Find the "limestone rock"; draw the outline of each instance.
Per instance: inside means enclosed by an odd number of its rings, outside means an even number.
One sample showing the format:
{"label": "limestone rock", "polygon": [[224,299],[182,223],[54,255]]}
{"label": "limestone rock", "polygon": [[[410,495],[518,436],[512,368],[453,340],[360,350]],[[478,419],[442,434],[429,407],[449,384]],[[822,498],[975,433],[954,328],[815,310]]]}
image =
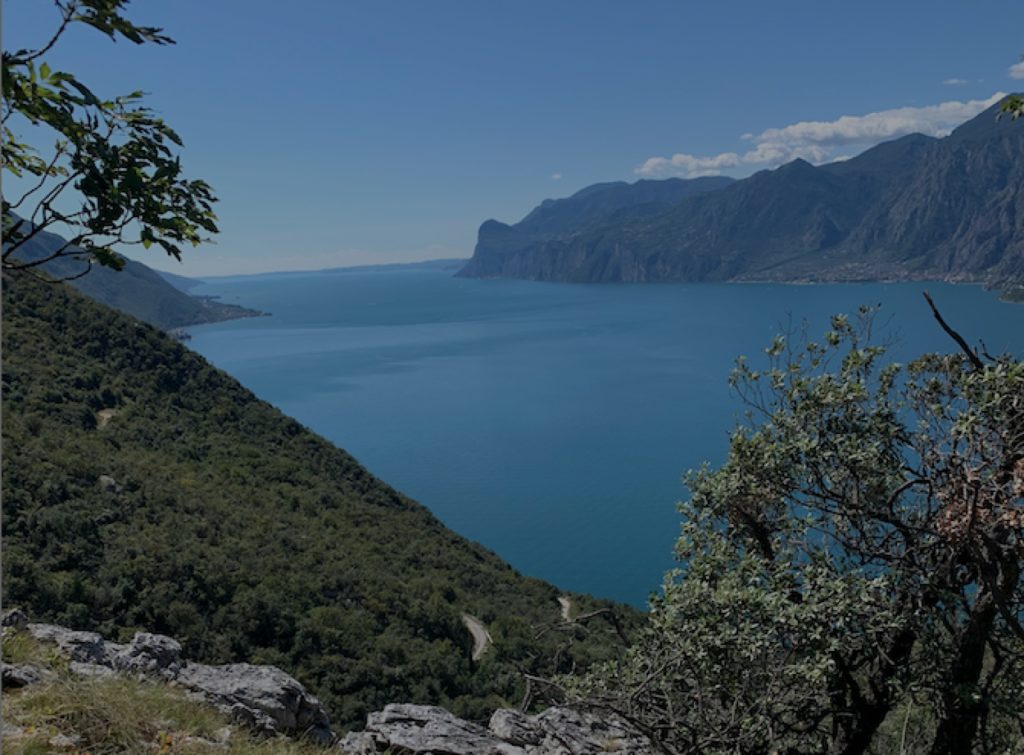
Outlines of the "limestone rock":
{"label": "limestone rock", "polygon": [[[141,674],[176,682],[210,702],[238,722],[271,734],[303,735],[322,745],[330,745],[334,739],[327,714],[320,702],[295,679],[275,667],[238,664],[215,666],[188,663],[181,658],[182,645],[168,636],[138,632],[128,645],[107,642],[98,633],[73,630],[50,624],[27,624],[28,633],[38,641],[56,645],[59,652],[70,660],[70,672],[82,676],[110,676],[114,674]],[[5,687],[9,673],[5,669]],[[12,682],[17,677],[11,671]]]}
{"label": "limestone rock", "polygon": [[[53,644],[69,659],[71,673],[84,676],[143,675],[172,681],[221,710],[239,723],[272,735],[304,736],[325,747],[336,741],[323,705],[292,677],[274,666],[257,666],[243,663],[217,666],[189,663],[181,658],[181,644],[167,636],[139,632],[127,646],[105,641],[98,633],[70,630],[60,626],[28,623],[23,614],[9,612],[2,617],[5,628],[24,626],[34,639]],[[410,755],[598,755],[609,752],[624,755],[650,755],[657,750],[645,736],[615,718],[564,707],[552,707],[534,717],[512,709],[495,711],[487,728],[468,722],[439,707],[390,703],[382,711],[369,714],[365,731],[347,734],[336,746],[349,755],[375,755],[386,752]],[[40,681],[51,673],[30,664],[3,664],[3,686],[22,686]]]}
{"label": "limestone rock", "polygon": [[[337,748],[345,755],[376,755],[383,750],[378,750],[377,741],[374,735],[368,732],[363,731],[361,732],[350,732],[340,739],[337,744]],[[386,743],[381,742],[381,748],[386,747]]]}
{"label": "limestone rock", "polygon": [[115,675],[115,670],[109,666],[93,663],[74,661],[69,662],[69,670],[72,674],[82,677],[105,678],[111,677]]}
{"label": "limestone rock", "polygon": [[189,663],[182,668],[176,678],[177,682],[187,689],[200,693],[204,698],[237,721],[265,732],[308,736],[320,744],[329,744],[334,738],[329,726],[329,718],[321,703],[296,680],[276,667],[239,664],[216,666]]}
{"label": "limestone rock", "polygon": [[369,714],[365,732],[348,736],[338,744],[344,751],[362,754],[389,751],[429,755],[525,755],[525,750],[501,740],[482,727],[458,718],[441,707],[401,704],[389,704],[382,711]]}
{"label": "limestone rock", "polygon": [[543,733],[542,742],[532,753],[571,753],[575,755],[596,755],[600,753],[621,753],[625,755],[646,755],[657,751],[648,738],[624,723],[609,716],[600,716],[564,707],[552,707],[528,719],[537,728],[538,734]]}
{"label": "limestone rock", "polygon": [[55,644],[60,652],[73,661],[96,664],[109,667],[113,667],[113,657],[126,646],[106,641],[96,632],[76,631],[55,625],[43,624],[28,624],[27,629],[31,636],[38,641]]}
{"label": "limestone rock", "polygon": [[11,629],[15,631],[22,631],[27,628],[29,622],[26,614],[22,611],[16,608],[5,611],[0,619],[0,625],[5,629]]}
{"label": "limestone rock", "polygon": [[180,658],[182,647],[177,641],[164,635],[145,633],[136,633],[130,644],[113,657],[113,665],[118,671],[126,673],[140,673],[151,676],[158,676],[170,679],[177,677],[182,665]]}
{"label": "limestone rock", "polygon": [[544,734],[530,717],[516,709],[498,709],[492,716],[489,723],[489,730],[496,736],[512,744],[524,747],[537,747],[543,742]]}
{"label": "limestone rock", "polygon": [[30,663],[14,664],[0,663],[0,676],[2,676],[2,689],[23,687],[43,681],[54,676],[52,672]]}
{"label": "limestone rock", "polygon": [[622,755],[651,755],[658,751],[647,738],[620,721],[568,708],[551,708],[533,717],[515,710],[504,709],[494,712],[487,729],[465,721],[440,708],[429,706],[392,704],[368,717],[365,731],[347,734],[337,745],[348,755],[372,755],[389,752],[417,755],[595,755],[618,752]]}

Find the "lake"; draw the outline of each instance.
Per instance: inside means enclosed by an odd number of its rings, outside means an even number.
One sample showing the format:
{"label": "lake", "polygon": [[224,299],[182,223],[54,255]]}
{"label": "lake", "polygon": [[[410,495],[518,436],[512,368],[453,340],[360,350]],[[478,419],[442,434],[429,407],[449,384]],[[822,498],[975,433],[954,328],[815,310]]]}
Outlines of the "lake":
{"label": "lake", "polygon": [[819,337],[834,312],[854,313],[860,304],[882,305],[878,322],[899,339],[890,352],[902,362],[925,351],[955,348],[933,319],[920,293],[928,288],[948,321],[973,343],[982,338],[990,351],[1024,351],[1024,306],[1004,303],[980,287],[939,284],[832,284],[828,285],[710,284],[587,285],[456,279],[449,270],[386,269],[373,271],[294,274],[211,279],[192,292],[271,312],[272,316],[194,327],[189,345],[266,400],[348,451],[386,482],[426,505],[453,530],[490,548],[523,573],[572,589],[643,606],[673,563],[672,548],[680,526],[675,504],[687,494],[680,478],[687,469],[724,460],[729,432],[744,410],[726,382],[736,356],[747,355],[754,366],[776,332],[805,321]]}

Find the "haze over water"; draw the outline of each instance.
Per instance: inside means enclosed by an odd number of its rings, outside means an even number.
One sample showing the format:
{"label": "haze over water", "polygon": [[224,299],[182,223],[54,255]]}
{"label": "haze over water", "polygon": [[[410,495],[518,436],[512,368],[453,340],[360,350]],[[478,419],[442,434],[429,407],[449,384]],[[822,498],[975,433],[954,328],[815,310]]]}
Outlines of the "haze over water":
{"label": "haze over water", "polygon": [[979,287],[932,284],[872,284],[807,286],[702,284],[587,285],[456,279],[450,271],[397,269],[367,272],[289,274],[212,280],[192,292],[271,312],[273,316],[195,327],[188,345],[237,378],[257,394],[348,451],[388,483],[427,506],[453,530],[492,549],[520,571],[570,589],[642,605],[670,567],[680,521],[674,504],[686,494],[680,475],[706,460],[716,465],[726,457],[728,435],[744,409],[726,382],[737,355],[745,354],[753,365],[763,364],[762,350],[780,329],[808,320],[812,336],[821,337],[833,312],[855,313],[860,304],[883,304],[878,322],[900,339],[890,353],[901,362],[930,350],[950,351],[954,346],[933,321],[920,292],[929,289],[947,319],[973,344],[982,337],[990,352],[1024,352],[1024,305],[1005,304]]}

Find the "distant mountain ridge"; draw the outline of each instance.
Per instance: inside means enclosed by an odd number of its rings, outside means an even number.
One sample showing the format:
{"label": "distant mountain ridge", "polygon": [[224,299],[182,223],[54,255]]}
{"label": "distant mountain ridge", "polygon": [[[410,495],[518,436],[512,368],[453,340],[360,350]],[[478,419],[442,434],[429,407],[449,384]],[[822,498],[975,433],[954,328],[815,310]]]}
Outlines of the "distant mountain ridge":
{"label": "distant mountain ridge", "polygon": [[[228,274],[204,276],[200,279],[190,279],[166,273],[160,273],[173,284],[185,290],[183,281],[191,281],[191,285],[198,285],[199,283],[227,279],[252,278],[295,277],[318,275],[331,275],[374,272],[396,272],[453,271],[461,270],[469,260],[463,256],[462,258],[446,258],[432,259],[413,262],[396,262],[313,269],[279,270],[263,272]],[[180,278],[180,281],[170,280],[170,277]]]}
{"label": "distant mountain ridge", "polygon": [[157,274],[167,282],[180,291],[187,292],[203,283],[201,279],[194,278],[159,270],[154,270]]}
{"label": "distant mountain ridge", "polygon": [[492,219],[487,221],[480,227],[478,244],[473,256],[459,274],[463,277],[516,277],[546,279],[547,270],[543,265],[534,269],[537,275],[523,274],[515,258],[522,251],[541,247],[548,242],[570,238],[615,223],[626,223],[656,216],[684,199],[731,185],[735,180],[725,177],[709,177],[689,180],[674,178],[661,181],[641,180],[631,184],[622,181],[597,184],[587,187],[564,199],[547,199],[513,227]]}
{"label": "distant mountain ridge", "polygon": [[[211,297],[198,297],[186,293],[186,287],[199,284],[185,277],[161,273],[139,262],[125,258],[124,267],[119,271],[96,265],[85,275],[70,281],[71,285],[90,298],[164,330],[168,330],[200,324],[261,315],[258,311],[220,302]],[[14,255],[22,261],[42,260],[65,245],[65,239],[54,233],[41,231],[22,245]],[[69,279],[85,270],[84,262],[64,255],[41,265],[37,268],[56,279]]]}
{"label": "distant mountain ridge", "polygon": [[[802,160],[715,187],[703,179],[680,183],[692,186],[691,192],[658,206],[640,199],[658,191],[643,181],[619,189],[623,205],[581,213],[576,220],[552,224],[537,221],[559,205],[547,201],[513,227],[490,220],[482,224],[473,258],[459,275],[562,281],[659,281],[940,279],[974,281],[1009,289],[1024,281],[1024,125],[999,117],[997,104],[941,140],[916,134],[879,145],[849,160],[816,167]],[[605,184],[586,189],[561,202],[579,206],[581,199],[607,191]]]}

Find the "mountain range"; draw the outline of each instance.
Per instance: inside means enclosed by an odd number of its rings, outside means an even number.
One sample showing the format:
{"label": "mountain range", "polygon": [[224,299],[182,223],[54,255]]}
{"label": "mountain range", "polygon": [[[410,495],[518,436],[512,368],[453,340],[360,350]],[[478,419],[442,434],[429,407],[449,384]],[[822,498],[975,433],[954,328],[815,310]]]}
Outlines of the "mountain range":
{"label": "mountain range", "polygon": [[915,134],[881,144],[853,158],[816,167],[801,159],[736,181],[721,177],[593,185],[563,200],[547,200],[513,226],[490,219],[481,226],[474,255],[459,274],[465,277],[500,277],[574,282],[649,281],[831,281],[920,279],[972,281],[1008,290],[1024,282],[1024,124],[1000,116],[997,104],[941,139]]}

